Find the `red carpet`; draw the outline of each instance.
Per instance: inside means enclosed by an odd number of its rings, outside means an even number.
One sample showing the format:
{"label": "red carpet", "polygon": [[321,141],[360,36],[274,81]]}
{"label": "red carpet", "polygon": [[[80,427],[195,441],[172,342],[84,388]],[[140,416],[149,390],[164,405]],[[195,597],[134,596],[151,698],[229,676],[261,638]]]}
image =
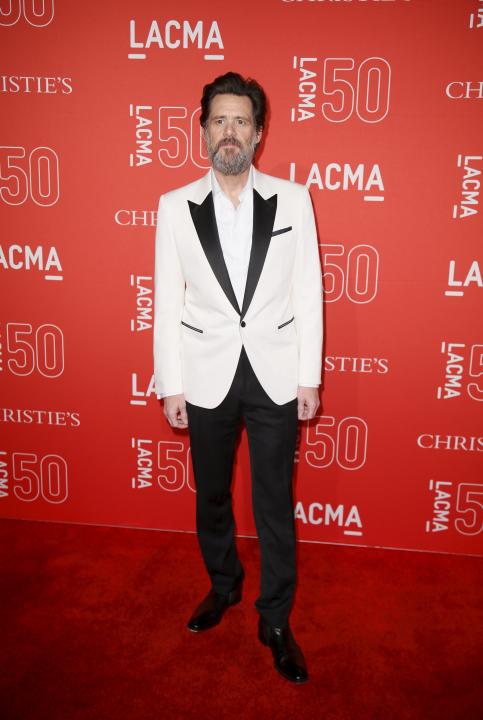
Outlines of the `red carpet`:
{"label": "red carpet", "polygon": [[298,545],[299,582],[290,624],[305,653],[311,678],[307,684],[294,687],[273,670],[271,654],[256,638],[257,615],[253,603],[258,593],[259,559],[257,540],[237,539],[240,557],[247,574],[242,602],[229,610],[219,626],[203,634],[190,633],[185,627],[188,616],[210,587],[194,535],[177,533],[7,520],[0,521],[1,593],[0,720],[163,719],[305,720],[481,720],[483,716],[483,564],[478,558],[302,543]]}

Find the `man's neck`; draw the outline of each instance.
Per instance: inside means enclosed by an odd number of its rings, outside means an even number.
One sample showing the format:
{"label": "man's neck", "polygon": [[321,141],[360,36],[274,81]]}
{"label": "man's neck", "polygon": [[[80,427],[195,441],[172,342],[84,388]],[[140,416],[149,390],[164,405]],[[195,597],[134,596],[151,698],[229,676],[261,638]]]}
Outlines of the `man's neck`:
{"label": "man's neck", "polygon": [[216,178],[223,192],[227,195],[236,208],[239,204],[239,196],[248,181],[250,171],[250,167],[238,175],[225,175],[214,168],[213,169]]}

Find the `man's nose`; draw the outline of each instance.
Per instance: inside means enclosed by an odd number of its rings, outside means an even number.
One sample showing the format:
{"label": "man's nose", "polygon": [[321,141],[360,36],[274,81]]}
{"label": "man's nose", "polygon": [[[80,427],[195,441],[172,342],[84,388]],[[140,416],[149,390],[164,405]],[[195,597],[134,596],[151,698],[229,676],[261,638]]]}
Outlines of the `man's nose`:
{"label": "man's nose", "polygon": [[224,134],[227,135],[234,135],[236,126],[235,125],[235,121],[231,121],[227,120],[227,121],[224,128]]}

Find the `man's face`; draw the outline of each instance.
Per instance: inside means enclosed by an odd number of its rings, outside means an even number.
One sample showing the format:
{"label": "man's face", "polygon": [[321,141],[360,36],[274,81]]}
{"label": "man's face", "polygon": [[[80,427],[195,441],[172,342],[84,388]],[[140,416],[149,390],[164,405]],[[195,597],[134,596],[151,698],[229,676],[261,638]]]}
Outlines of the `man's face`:
{"label": "man's face", "polygon": [[239,96],[231,94],[218,94],[211,100],[209,116],[204,131],[205,138],[208,154],[214,168],[226,175],[237,175],[249,168],[255,151],[255,147],[262,135],[262,131],[257,132],[254,124],[252,102],[248,96]]}

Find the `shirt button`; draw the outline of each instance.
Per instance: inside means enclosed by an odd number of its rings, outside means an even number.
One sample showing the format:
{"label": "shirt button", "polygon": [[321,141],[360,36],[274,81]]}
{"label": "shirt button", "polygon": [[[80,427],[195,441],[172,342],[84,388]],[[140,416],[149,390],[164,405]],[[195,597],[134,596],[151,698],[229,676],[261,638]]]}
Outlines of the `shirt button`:
{"label": "shirt button", "polygon": [[241,320],[241,323],[240,323],[242,327],[245,327],[246,326],[246,322],[243,320]]}

